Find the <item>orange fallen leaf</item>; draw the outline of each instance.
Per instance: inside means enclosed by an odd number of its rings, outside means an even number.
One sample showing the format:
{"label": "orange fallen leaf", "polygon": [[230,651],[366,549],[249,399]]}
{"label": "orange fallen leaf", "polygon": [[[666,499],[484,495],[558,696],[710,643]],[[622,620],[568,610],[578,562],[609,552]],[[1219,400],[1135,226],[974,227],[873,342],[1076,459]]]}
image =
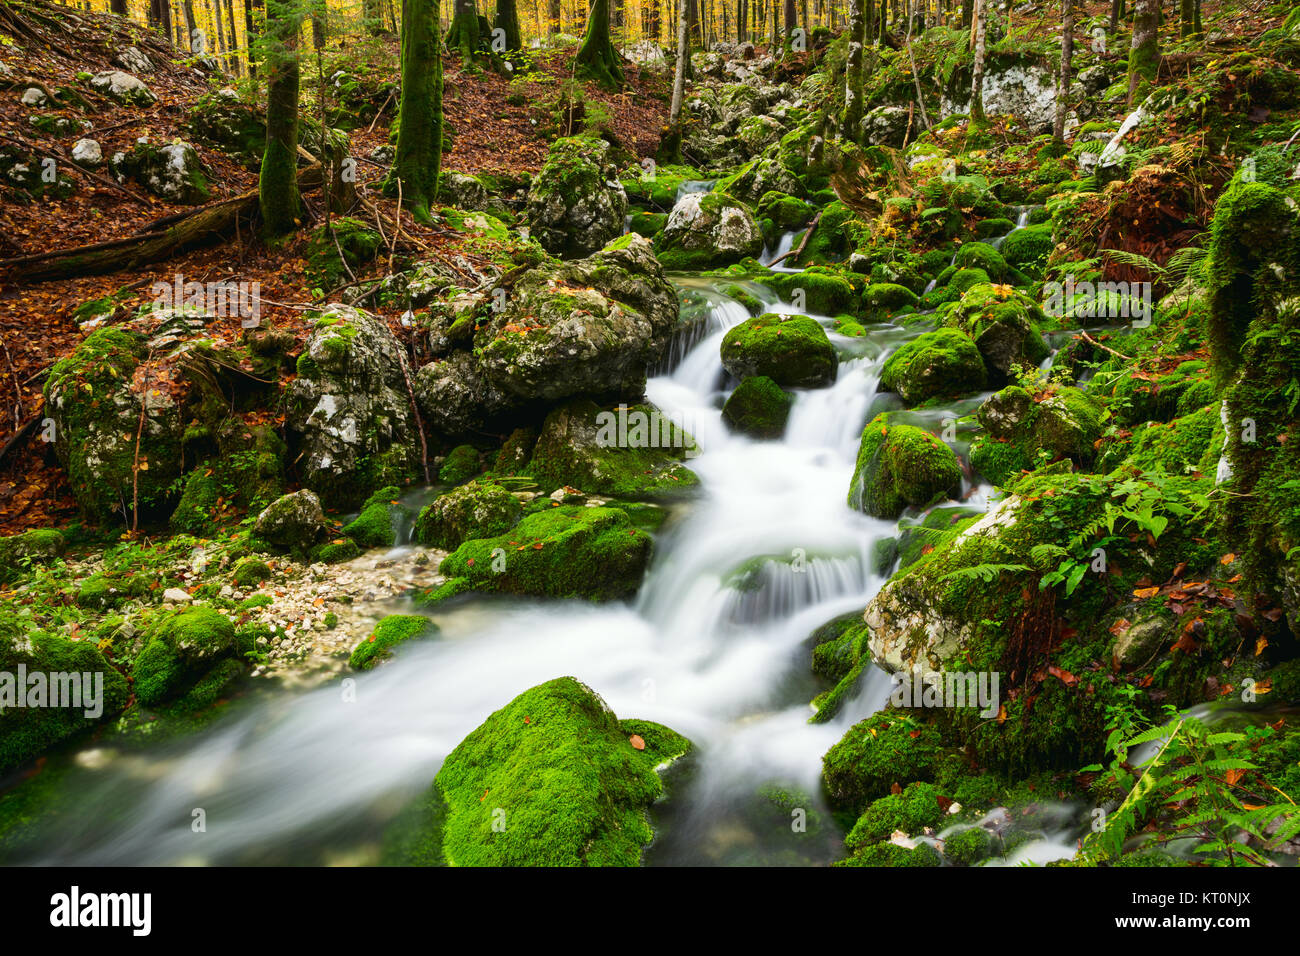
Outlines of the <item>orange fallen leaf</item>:
{"label": "orange fallen leaf", "polygon": [[638,735],[635,734],[630,736],[629,740],[634,749],[641,751],[645,749],[645,741]]}

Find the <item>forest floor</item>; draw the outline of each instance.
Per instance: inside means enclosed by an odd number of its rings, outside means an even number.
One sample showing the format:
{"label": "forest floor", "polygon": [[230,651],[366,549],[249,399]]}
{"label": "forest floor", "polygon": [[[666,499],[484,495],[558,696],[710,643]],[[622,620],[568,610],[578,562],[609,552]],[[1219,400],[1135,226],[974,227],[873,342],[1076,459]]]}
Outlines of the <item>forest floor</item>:
{"label": "forest floor", "polygon": [[[144,136],[163,142],[182,137],[199,151],[216,202],[257,188],[257,170],[196,139],[186,125],[191,110],[203,95],[236,82],[223,74],[209,78],[174,59],[177,51],[148,30],[132,24],[130,40],[155,62],[155,71],[142,76],[158,101],[148,108],[125,106],[95,95],[76,81],[76,73],[118,69],[110,52],[122,43],[120,20],[79,11],[59,25],[33,21],[40,38],[17,35],[0,58],[12,73],[9,92],[0,97],[0,145],[34,150],[53,157],[76,188],[70,199],[23,202],[10,190],[0,189],[0,260],[132,236],[153,221],[190,210],[114,182],[106,172],[88,173],[65,162],[78,133],[58,138],[37,133],[28,122],[32,110],[19,101],[30,77],[49,88],[74,87],[91,101],[94,129],[86,134],[98,141],[106,158]],[[250,234],[139,268],[83,278],[24,283],[21,266],[6,270],[0,261],[0,514],[0,535],[65,522],[77,513],[66,478],[32,425],[42,406],[43,373],[84,337],[72,314],[79,305],[124,290],[121,316],[152,299],[152,284],[182,275],[188,281],[260,282],[264,324],[306,338],[305,308],[315,304],[304,258],[305,229],[289,244],[270,250]],[[491,70],[465,69],[457,56],[445,61],[444,109],[453,144],[444,157],[444,169],[468,172],[534,173],[543,165],[555,118],[539,106],[572,81],[574,47],[537,55],[533,80],[517,84]],[[628,65],[629,89],[613,95],[586,84],[581,92],[630,152],[653,156],[667,112],[670,76]],[[420,257],[476,256],[460,246],[460,234],[418,224],[403,214],[401,231],[423,250]],[[389,100],[370,125],[352,131],[349,151],[360,157],[387,143],[397,104]],[[368,199],[390,211],[397,204],[378,195],[379,168],[367,163],[359,185]],[[302,92],[305,113],[317,106],[318,87],[310,60],[305,65]],[[389,39],[370,57],[394,64],[386,77],[396,80],[397,40]],[[376,308],[399,336],[398,311]],[[329,51],[337,65],[346,66],[345,52]],[[370,272],[383,274],[387,259],[381,256]],[[237,319],[230,320],[232,337],[238,335]],[[80,119],[76,110],[55,111]]]}

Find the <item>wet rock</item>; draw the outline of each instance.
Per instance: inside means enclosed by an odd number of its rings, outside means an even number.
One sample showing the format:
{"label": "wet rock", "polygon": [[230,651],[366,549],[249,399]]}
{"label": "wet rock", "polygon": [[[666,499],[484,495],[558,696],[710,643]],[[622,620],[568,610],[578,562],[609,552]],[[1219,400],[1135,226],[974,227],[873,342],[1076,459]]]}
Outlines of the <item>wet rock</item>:
{"label": "wet rock", "polygon": [[710,192],[687,194],[675,205],[664,229],[655,239],[656,254],[666,269],[701,270],[723,266],[761,253],[763,246],[763,233],[746,205],[725,194]]}
{"label": "wet rock", "polygon": [[591,254],[622,234],[627,207],[627,198],[610,155],[610,146],[603,141],[587,137],[573,137],[558,140],[552,144],[545,163],[533,182],[528,197],[527,212],[532,236],[549,252],[562,258],[579,258]]}
{"label": "wet rock", "polygon": [[325,527],[325,519],[320,498],[310,490],[304,489],[279,498],[258,515],[254,527],[255,535],[272,546],[287,552],[304,551],[320,537]]}

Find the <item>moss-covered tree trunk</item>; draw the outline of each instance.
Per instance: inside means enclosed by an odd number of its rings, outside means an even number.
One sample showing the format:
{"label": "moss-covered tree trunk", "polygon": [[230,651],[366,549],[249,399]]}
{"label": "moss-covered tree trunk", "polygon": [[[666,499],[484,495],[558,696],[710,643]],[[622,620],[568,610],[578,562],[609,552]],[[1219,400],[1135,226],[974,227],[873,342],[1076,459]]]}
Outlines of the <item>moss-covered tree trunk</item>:
{"label": "moss-covered tree trunk", "polygon": [[401,200],[419,221],[430,221],[429,205],[436,198],[441,162],[443,124],[441,48],[437,0],[405,0],[401,32],[401,98],[399,106],[398,135],[392,172],[386,191],[394,195],[400,190]]}
{"label": "moss-covered tree trunk", "polygon": [[1073,48],[1074,12],[1074,0],[1062,0],[1063,11],[1062,18],[1063,27],[1060,69],[1058,80],[1053,128],[1054,139],[1058,142],[1064,142],[1064,131],[1068,105],[1068,97],[1070,86]]}
{"label": "moss-covered tree trunk", "polygon": [[604,89],[614,91],[622,88],[625,81],[618,54],[611,40],[609,19],[610,0],[592,0],[584,38],[575,60],[575,75],[595,82]]}
{"label": "moss-covered tree trunk", "polygon": [[454,15],[447,34],[446,42],[449,49],[460,53],[463,65],[472,63],[477,52],[480,40],[479,23],[475,0],[454,0]]}
{"label": "moss-covered tree trunk", "polygon": [[497,0],[494,27],[504,32],[504,51],[511,51],[520,49],[522,44],[520,23],[518,15],[516,0]]}
{"label": "moss-covered tree trunk", "polygon": [[849,0],[848,48],[846,72],[844,130],[847,138],[857,141],[863,112],[862,102],[863,88],[863,62],[866,25],[865,9],[870,0]]}
{"label": "moss-covered tree trunk", "polygon": [[1199,33],[1199,26],[1197,14],[1197,0],[1181,0],[1180,9],[1180,37],[1187,38]]}
{"label": "moss-covered tree trunk", "polygon": [[267,0],[267,37],[265,60],[267,79],[266,145],[259,178],[259,200],[266,236],[275,238],[293,231],[298,224],[301,204],[296,180],[297,166],[299,93],[300,82],[299,41],[303,13],[295,0]]}
{"label": "moss-covered tree trunk", "polygon": [[983,85],[985,62],[987,27],[987,0],[976,0],[973,16],[973,46],[974,56],[971,96],[969,115],[973,121],[982,123],[985,118],[983,102]]}
{"label": "moss-covered tree trunk", "polygon": [[1134,11],[1134,24],[1128,64],[1128,101],[1131,106],[1138,89],[1156,78],[1159,60],[1158,39],[1159,0],[1136,0]]}

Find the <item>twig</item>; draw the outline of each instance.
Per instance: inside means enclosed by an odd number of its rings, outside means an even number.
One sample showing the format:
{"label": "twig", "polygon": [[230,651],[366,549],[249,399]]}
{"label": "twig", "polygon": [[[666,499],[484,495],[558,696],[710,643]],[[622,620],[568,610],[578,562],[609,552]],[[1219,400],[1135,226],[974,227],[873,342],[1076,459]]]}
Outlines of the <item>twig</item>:
{"label": "twig", "polygon": [[795,249],[791,250],[768,263],[768,268],[771,268],[783,260],[792,256],[797,259],[801,256],[811,236],[819,222],[822,216],[823,212],[819,211],[808,227],[799,246]]}
{"label": "twig", "polygon": [[1130,362],[1133,357],[1119,352],[1103,344],[1092,337],[1085,331],[1080,331],[1078,334],[1081,338],[1094,346],[1102,349],[1112,355]]}

